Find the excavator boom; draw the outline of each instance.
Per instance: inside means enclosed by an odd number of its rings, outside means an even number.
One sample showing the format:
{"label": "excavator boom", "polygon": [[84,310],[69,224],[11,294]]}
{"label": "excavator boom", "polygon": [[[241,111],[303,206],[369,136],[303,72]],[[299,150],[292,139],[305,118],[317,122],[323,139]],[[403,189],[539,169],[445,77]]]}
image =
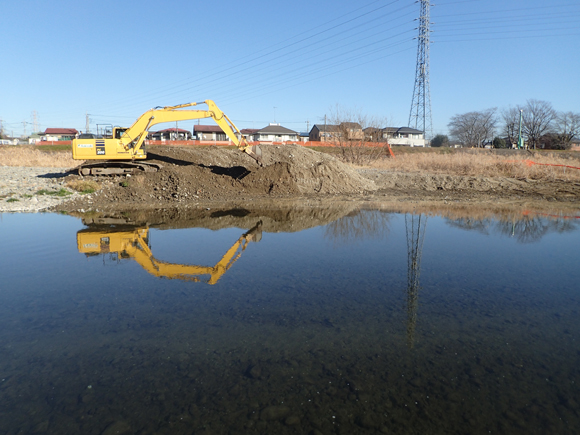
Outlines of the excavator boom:
{"label": "excavator boom", "polygon": [[[73,140],[72,147],[73,158],[79,160],[98,160],[104,162],[98,163],[91,163],[79,166],[78,170],[80,175],[93,175],[135,172],[135,170],[154,171],[158,169],[157,165],[135,163],[135,160],[145,160],[147,156],[143,146],[150,128],[156,124],[196,119],[211,118],[219,125],[231,141],[242,151],[246,153],[260,164],[262,163],[260,147],[250,145],[234,124],[217,106],[211,99],[202,102],[155,108],[144,113],[127,129],[114,129],[112,138],[95,137],[89,134],[81,135]],[[207,105],[207,110],[187,109],[202,104]]]}
{"label": "excavator boom", "polygon": [[[171,279],[177,279],[215,284],[230,268],[240,257],[247,246],[249,242],[260,242],[262,233],[262,222],[258,221],[255,226],[241,236],[227,251],[215,266],[205,266],[169,263],[156,259],[151,251],[148,241],[149,228],[143,227],[131,230],[99,229],[90,229],[82,230],[77,233],[77,244],[79,252],[89,256],[101,254],[115,254],[120,258],[132,258],[145,270],[153,276]],[[207,280],[202,280],[200,276],[209,276]]]}

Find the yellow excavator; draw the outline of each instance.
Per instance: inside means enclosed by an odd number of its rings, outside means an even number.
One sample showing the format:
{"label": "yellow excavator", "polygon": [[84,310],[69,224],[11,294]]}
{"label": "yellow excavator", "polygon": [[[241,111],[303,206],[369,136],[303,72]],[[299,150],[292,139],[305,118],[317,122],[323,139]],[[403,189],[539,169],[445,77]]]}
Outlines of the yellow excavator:
{"label": "yellow excavator", "polygon": [[[207,100],[203,102],[189,103],[175,106],[159,107],[149,110],[139,117],[131,127],[127,128],[113,127],[109,134],[97,135],[86,133],[80,135],[72,141],[72,151],[73,159],[87,161],[76,168],[80,175],[103,175],[124,174],[142,171],[149,172],[156,172],[161,165],[141,161],[147,158],[144,146],[149,130],[154,125],[163,123],[206,118],[211,118],[217,123],[232,142],[242,151],[246,153],[261,164],[261,151],[259,147],[250,145],[230,119],[220,110],[212,100]],[[208,110],[193,110],[185,108],[206,104]]]}
{"label": "yellow excavator", "polygon": [[[239,258],[249,242],[260,242],[262,234],[262,224],[260,220],[255,226],[241,236],[232,246],[215,266],[204,266],[169,263],[158,260],[153,256],[148,241],[149,227],[141,227],[130,230],[120,230],[113,228],[90,228],[82,230],[77,233],[77,244],[79,252],[89,256],[104,254],[111,254],[117,260],[132,258],[151,275],[171,279],[178,279],[197,282],[203,282],[214,285]],[[205,275],[209,275],[209,279],[200,279]]]}

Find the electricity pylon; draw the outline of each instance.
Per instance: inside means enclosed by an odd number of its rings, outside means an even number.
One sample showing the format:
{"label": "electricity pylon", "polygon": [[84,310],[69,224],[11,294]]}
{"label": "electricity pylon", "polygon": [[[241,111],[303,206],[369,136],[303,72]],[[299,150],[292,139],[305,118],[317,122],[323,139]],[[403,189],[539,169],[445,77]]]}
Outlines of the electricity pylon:
{"label": "electricity pylon", "polygon": [[421,269],[420,265],[426,226],[427,216],[420,214],[418,216],[405,214],[405,220],[408,256],[408,273],[407,296],[407,343],[410,349],[413,347],[417,319],[419,284],[419,280]]}
{"label": "electricity pylon", "polygon": [[432,139],[432,121],[430,91],[429,76],[429,57],[430,35],[430,5],[429,0],[420,0],[421,6],[417,39],[418,41],[416,71],[413,95],[409,120],[409,127],[422,131],[424,139]]}

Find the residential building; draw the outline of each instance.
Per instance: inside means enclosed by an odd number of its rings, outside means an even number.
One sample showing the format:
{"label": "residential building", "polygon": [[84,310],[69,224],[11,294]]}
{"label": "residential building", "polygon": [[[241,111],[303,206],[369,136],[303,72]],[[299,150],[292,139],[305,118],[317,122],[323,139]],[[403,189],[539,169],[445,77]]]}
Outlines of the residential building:
{"label": "residential building", "polygon": [[309,134],[309,141],[333,142],[341,140],[363,140],[364,134],[361,125],[353,122],[344,122],[337,125],[327,124],[314,124]]}
{"label": "residential building", "polygon": [[28,138],[28,143],[32,145],[35,144],[36,144],[42,141],[42,132],[40,133],[32,133]]}
{"label": "residential building", "polygon": [[241,129],[240,132],[243,137],[248,141],[253,141],[255,140],[255,136],[259,129],[251,129],[245,128],[247,129]]}
{"label": "residential building", "polygon": [[294,142],[298,141],[298,134],[297,132],[284,127],[279,124],[271,124],[266,127],[257,131],[254,135],[255,141],[262,142]]}
{"label": "residential building", "polygon": [[176,128],[170,128],[166,129],[148,133],[149,137],[154,140],[163,140],[161,141],[170,140],[188,140],[192,139],[192,135],[190,131],[182,129]]}
{"label": "residential building", "polygon": [[415,147],[426,147],[426,142],[422,131],[408,127],[385,127],[382,131],[382,139],[388,141],[390,145],[397,145]]}
{"label": "residential building", "polygon": [[47,128],[43,134],[42,139],[44,141],[65,141],[74,139],[79,133],[76,129],[72,128]]}
{"label": "residential building", "polygon": [[194,136],[196,140],[203,141],[228,141],[229,139],[224,131],[217,125],[194,125]]}

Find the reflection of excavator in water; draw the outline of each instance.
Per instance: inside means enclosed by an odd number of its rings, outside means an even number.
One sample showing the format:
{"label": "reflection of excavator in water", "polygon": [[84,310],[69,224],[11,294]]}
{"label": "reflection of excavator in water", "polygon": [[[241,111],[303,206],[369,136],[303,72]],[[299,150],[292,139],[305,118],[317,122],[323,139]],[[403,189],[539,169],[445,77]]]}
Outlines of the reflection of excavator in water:
{"label": "reflection of excavator in water", "polygon": [[[116,231],[110,228],[98,230],[91,228],[79,231],[77,235],[78,251],[89,256],[103,254],[116,254],[118,258],[132,258],[149,273],[155,276],[173,279],[178,279],[215,284],[240,256],[247,246],[249,241],[260,242],[262,233],[262,222],[260,221],[251,229],[239,238],[215,266],[202,266],[167,263],[156,259],[151,252],[148,242],[149,229],[145,227],[138,228],[131,231]],[[200,279],[198,275],[210,275],[209,280]]]}
{"label": "reflection of excavator in water", "polygon": [[[82,134],[72,141],[72,151],[73,159],[80,160],[98,160],[94,162],[86,162],[77,168],[79,175],[99,175],[122,174],[141,171],[154,172],[161,168],[157,164],[135,161],[146,159],[147,155],[144,149],[144,143],[150,128],[156,124],[206,118],[211,118],[218,124],[233,143],[242,151],[246,153],[261,164],[261,151],[259,147],[250,145],[230,119],[210,100],[198,103],[189,103],[175,106],[159,107],[149,110],[139,117],[131,127],[127,128],[114,127],[111,131],[104,135]],[[185,108],[199,105],[200,104],[207,104],[207,110],[182,110]]]}

